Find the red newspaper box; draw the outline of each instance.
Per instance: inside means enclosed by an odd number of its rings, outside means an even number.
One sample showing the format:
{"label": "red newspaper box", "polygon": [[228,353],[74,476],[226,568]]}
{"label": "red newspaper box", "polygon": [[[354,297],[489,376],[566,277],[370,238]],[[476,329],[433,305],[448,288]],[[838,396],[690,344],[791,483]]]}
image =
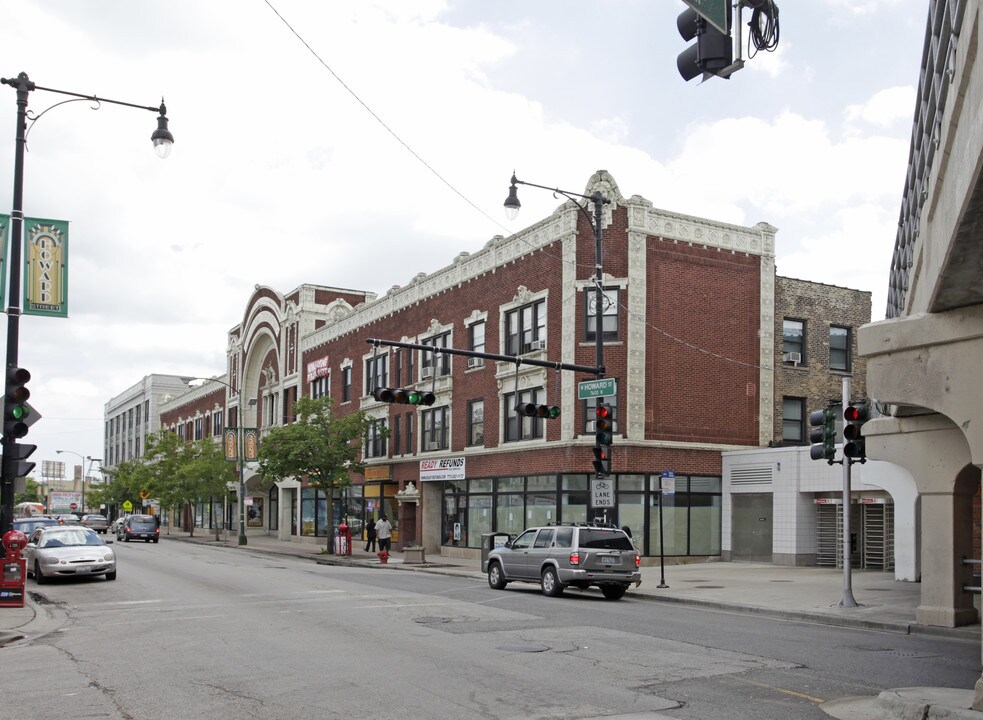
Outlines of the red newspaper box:
{"label": "red newspaper box", "polygon": [[2,541],[7,556],[3,559],[2,577],[0,577],[0,607],[24,607],[26,569],[26,561],[21,556],[21,552],[28,541],[25,534],[12,529],[3,536]]}

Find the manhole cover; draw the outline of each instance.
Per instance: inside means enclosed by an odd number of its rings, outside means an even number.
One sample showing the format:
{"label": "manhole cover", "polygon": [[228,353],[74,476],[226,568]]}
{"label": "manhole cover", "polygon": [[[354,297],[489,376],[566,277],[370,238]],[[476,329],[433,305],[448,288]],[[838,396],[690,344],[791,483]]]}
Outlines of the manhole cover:
{"label": "manhole cover", "polygon": [[528,653],[543,652],[549,649],[547,646],[531,644],[510,644],[499,646],[497,649],[509,652],[515,652]]}
{"label": "manhole cover", "polygon": [[696,589],[723,589],[724,587],[725,586],[715,585],[699,585],[701,586],[696,586]]}
{"label": "manhole cover", "polygon": [[453,617],[431,616],[422,616],[424,617],[415,618],[414,622],[421,624],[442,624],[468,622],[477,622],[479,618],[473,617]]}

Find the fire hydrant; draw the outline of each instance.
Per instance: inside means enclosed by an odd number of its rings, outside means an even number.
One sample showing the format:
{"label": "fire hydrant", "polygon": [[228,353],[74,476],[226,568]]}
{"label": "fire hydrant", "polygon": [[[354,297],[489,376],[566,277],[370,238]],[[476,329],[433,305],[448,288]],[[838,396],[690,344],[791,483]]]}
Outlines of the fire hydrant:
{"label": "fire hydrant", "polygon": [[377,553],[381,564],[387,564],[388,562],[389,554],[387,550],[382,550]]}

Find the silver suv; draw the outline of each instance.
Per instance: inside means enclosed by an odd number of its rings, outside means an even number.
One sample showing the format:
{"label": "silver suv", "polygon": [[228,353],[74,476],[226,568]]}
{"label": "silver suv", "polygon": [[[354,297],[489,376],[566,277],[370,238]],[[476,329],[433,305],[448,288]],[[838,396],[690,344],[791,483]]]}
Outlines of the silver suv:
{"label": "silver suv", "polygon": [[584,589],[597,585],[607,599],[616,600],[622,598],[631,584],[640,582],[640,557],[631,540],[624,531],[612,526],[589,524],[560,524],[528,529],[504,546],[491,551],[482,570],[487,573],[489,585],[494,589],[503,589],[511,581],[540,583],[544,595],[555,597],[561,595],[566,585]]}

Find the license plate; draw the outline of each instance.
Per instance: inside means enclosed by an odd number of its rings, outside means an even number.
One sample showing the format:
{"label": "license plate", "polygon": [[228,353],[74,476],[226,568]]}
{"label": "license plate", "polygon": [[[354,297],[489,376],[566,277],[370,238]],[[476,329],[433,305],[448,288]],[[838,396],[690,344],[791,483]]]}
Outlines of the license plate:
{"label": "license plate", "polygon": [[603,555],[599,557],[601,561],[604,565],[609,565],[620,564],[618,556],[607,555]]}

